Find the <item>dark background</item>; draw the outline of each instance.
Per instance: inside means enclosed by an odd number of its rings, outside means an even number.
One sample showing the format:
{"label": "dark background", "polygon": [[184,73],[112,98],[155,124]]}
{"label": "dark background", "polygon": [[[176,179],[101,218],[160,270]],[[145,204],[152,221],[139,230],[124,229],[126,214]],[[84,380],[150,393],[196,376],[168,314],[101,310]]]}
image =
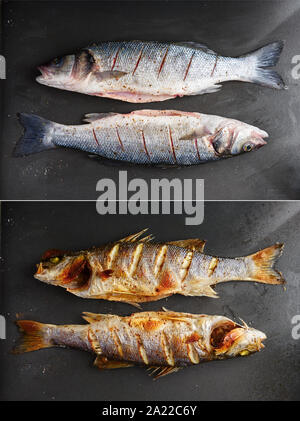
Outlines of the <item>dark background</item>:
{"label": "dark background", "polygon": [[[5,296],[4,309],[0,311],[7,319],[7,340],[1,342],[1,400],[172,400],[298,400],[300,395],[299,369],[300,365],[299,341],[291,337],[293,315],[300,314],[300,264],[299,255],[300,233],[300,203],[205,203],[205,222],[197,227],[185,226],[183,216],[173,215],[159,216],[99,216],[96,212],[94,203],[54,203],[19,203],[2,204],[2,245],[4,265],[2,270]],[[115,240],[148,226],[158,241],[175,240],[194,237],[208,239],[206,253],[234,257],[249,254],[278,241],[285,242],[284,252],[277,266],[283,273],[287,282],[286,287],[243,282],[234,282],[216,285],[220,298],[174,296],[154,303],[143,304],[143,310],[157,310],[164,306],[172,310],[225,315],[236,320],[240,317],[252,326],[264,331],[268,337],[265,350],[245,358],[211,362],[187,368],[154,382],[143,368],[130,368],[106,371],[99,371],[93,365],[94,356],[79,350],[51,348],[21,355],[9,354],[19,337],[14,321],[19,317],[57,324],[84,323],[79,314],[84,311],[127,315],[137,310],[126,304],[78,298],[58,287],[47,285],[33,278],[33,273],[42,253],[49,248],[57,248],[78,250]]]}
{"label": "dark background", "polygon": [[[292,78],[292,56],[299,54],[300,24],[299,0],[284,1],[204,1],[192,2],[184,1],[140,2],[60,1],[45,2],[15,1],[3,1],[3,47],[7,62],[7,81],[0,81],[4,89],[3,127],[0,145],[0,198],[8,199],[96,199],[95,183],[102,177],[117,179],[119,169],[128,169],[128,178],[141,177],[147,180],[151,178],[205,178],[205,199],[298,199],[300,195],[300,178],[298,169],[300,156],[298,119],[300,100],[299,81]],[[201,41],[223,55],[238,56],[275,40],[282,39],[287,42],[277,68],[289,86],[289,91],[279,91],[241,82],[226,82],[220,92],[208,95],[180,98],[159,103],[145,104],[133,104],[107,99],[93,97],[42,86],[34,81],[38,73],[36,66],[56,57],[72,52],[93,42],[125,39],[177,41]],[[22,132],[16,117],[17,112],[35,113],[53,121],[68,124],[80,124],[84,114],[94,112],[127,112],[142,108],[175,109],[208,113],[236,118],[264,129],[270,134],[269,145],[253,153],[227,160],[192,167],[175,169],[149,168],[92,160],[85,153],[72,150],[62,150],[49,151],[23,158],[12,158],[12,151]]]}

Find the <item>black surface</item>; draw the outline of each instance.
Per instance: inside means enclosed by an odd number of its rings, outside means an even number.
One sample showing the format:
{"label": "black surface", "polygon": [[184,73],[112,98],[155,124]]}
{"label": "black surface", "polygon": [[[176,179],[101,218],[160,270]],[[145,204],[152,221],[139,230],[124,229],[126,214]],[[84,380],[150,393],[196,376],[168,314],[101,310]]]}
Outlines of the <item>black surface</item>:
{"label": "black surface", "polygon": [[[16,1],[4,2],[4,51],[8,65],[5,92],[3,116],[3,129],[0,146],[1,171],[0,194],[1,199],[96,199],[95,189],[96,183],[102,177],[118,178],[119,169],[128,169],[128,178],[141,177],[147,180],[154,177],[205,178],[205,199],[295,199],[300,197],[299,157],[299,81],[291,78],[292,56],[299,54],[300,20],[299,1],[292,1],[152,2],[104,2],[94,1],[42,2]],[[246,53],[274,40],[283,39],[286,43],[278,68],[289,87],[289,91],[279,91],[241,82],[225,83],[220,92],[208,95],[180,98],[170,101],[148,104],[132,104],[62,91],[35,83],[36,66],[58,56],[71,52],[92,42],[124,39],[195,41],[204,42],[221,54],[235,56]],[[177,169],[158,169],[103,163],[89,159],[85,153],[72,150],[60,150],[50,151],[24,158],[12,158],[11,153],[22,132],[16,117],[16,112],[32,112],[54,121],[69,124],[79,124],[84,114],[94,112],[126,112],[142,108],[174,109],[203,112],[237,118],[266,130],[270,134],[269,145],[255,152],[228,160],[193,167]]]}
{"label": "black surface", "polygon": [[[100,217],[96,212],[94,203],[62,203],[7,203],[2,206],[3,245],[4,267],[3,276],[5,293],[4,314],[7,319],[7,340],[1,342],[1,399],[15,400],[196,400],[298,400],[300,395],[299,371],[300,367],[299,340],[293,340],[291,318],[299,313],[300,271],[299,251],[300,237],[300,203],[207,203],[205,207],[205,222],[199,227],[185,227],[183,216],[118,216]],[[216,286],[220,299],[174,296],[169,299],[143,305],[143,309],[160,309],[162,305],[172,310],[224,315],[237,320],[239,316],[251,325],[265,332],[268,336],[264,350],[249,357],[208,363],[188,368],[155,382],[147,376],[145,368],[131,368],[99,372],[93,365],[94,356],[81,351],[54,348],[16,356],[9,353],[19,336],[14,322],[17,317],[53,323],[82,323],[80,312],[85,311],[126,315],[136,310],[126,304],[81,299],[65,292],[62,288],[50,286],[34,279],[32,275],[42,253],[49,248],[80,249],[115,240],[145,227],[149,227],[159,241],[198,237],[208,239],[206,252],[232,257],[248,254],[279,241],[285,242],[284,252],[277,266],[283,273],[287,281],[286,290],[282,287],[243,282],[233,282]]]}

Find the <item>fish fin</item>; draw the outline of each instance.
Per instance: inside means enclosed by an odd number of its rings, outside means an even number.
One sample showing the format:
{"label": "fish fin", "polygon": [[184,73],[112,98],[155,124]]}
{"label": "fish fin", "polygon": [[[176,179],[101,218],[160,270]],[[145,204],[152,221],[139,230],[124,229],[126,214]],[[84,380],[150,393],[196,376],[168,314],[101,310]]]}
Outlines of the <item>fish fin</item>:
{"label": "fish fin", "polygon": [[128,301],[124,301],[124,303],[128,304],[140,310],[142,309],[142,306],[139,304],[135,302]]}
{"label": "fish fin", "polygon": [[104,119],[118,115],[118,113],[114,113],[112,112],[110,113],[93,113],[85,114],[83,119],[82,121],[89,123],[103,119]]}
{"label": "fish fin", "polygon": [[217,55],[217,53],[211,49],[206,45],[201,43],[191,41],[188,41],[184,42],[177,42],[174,44],[190,48],[199,49],[209,54]]}
{"label": "fish fin", "polygon": [[191,250],[194,251],[203,252],[206,242],[205,240],[195,239],[185,239],[187,240],[184,240],[170,241],[165,244],[171,245],[174,245],[182,248],[186,248]]}
{"label": "fish fin", "polygon": [[82,314],[82,318],[88,322],[88,323],[92,323],[101,321],[101,320],[109,318],[114,316],[110,314],[104,314],[98,313],[100,314],[88,312],[83,312]]}
{"label": "fish fin", "polygon": [[193,93],[192,95],[200,95],[209,93],[213,93],[219,91],[222,87],[222,85],[220,84],[214,84],[210,86],[199,91]]}
{"label": "fish fin", "polygon": [[120,361],[110,360],[109,361],[106,357],[99,355],[95,358],[94,365],[98,367],[100,369],[109,369],[122,368],[131,367],[135,364],[132,363]]}
{"label": "fish fin", "polygon": [[[137,241],[142,242],[143,242],[143,239],[139,238],[149,229],[147,228],[146,228],[141,231],[137,233],[130,235],[117,241],[118,242],[128,242],[132,243]],[[149,237],[153,238],[155,237],[149,236],[148,236],[144,238],[148,241],[150,241]]]}
{"label": "fish fin", "polygon": [[259,251],[251,255],[244,258],[247,261],[251,261],[250,276],[250,280],[257,282],[269,284],[282,284],[286,282],[279,271],[273,269],[274,264],[281,255],[283,250],[284,244],[278,243],[274,245]]}
{"label": "fish fin", "polygon": [[277,89],[288,89],[281,77],[276,71],[269,69],[270,67],[274,67],[278,61],[284,45],[283,41],[276,41],[265,46],[251,53],[242,56],[242,58],[250,58],[249,63],[251,63],[251,67],[247,66],[247,71],[251,70],[250,76],[248,75],[246,80],[250,82]]}
{"label": "fish fin", "polygon": [[20,123],[24,128],[24,133],[16,145],[13,154],[13,156],[17,157],[24,156],[44,151],[44,150],[53,149],[57,147],[52,141],[52,134],[53,128],[57,123],[52,122],[47,120],[43,118],[32,114],[20,113],[18,116]]}
{"label": "fish fin", "polygon": [[13,353],[18,354],[38,350],[44,348],[48,348],[54,346],[51,341],[47,335],[47,330],[50,325],[28,320],[20,320],[15,322],[16,323],[23,335],[20,344],[14,348]]}
{"label": "fish fin", "polygon": [[172,373],[179,371],[182,367],[164,366],[160,367],[155,366],[151,366],[146,370],[151,372],[148,374],[154,378],[154,380],[158,380],[157,379]]}
{"label": "fish fin", "polygon": [[98,81],[103,81],[113,79],[118,79],[128,74],[125,72],[115,70],[117,71],[112,70],[114,71],[95,72],[93,72],[93,76],[95,76]]}
{"label": "fish fin", "polygon": [[189,296],[205,296],[213,298],[219,298],[218,294],[217,294],[211,286],[207,285],[205,286],[201,285],[201,280],[197,279],[188,282],[188,286],[186,284],[185,291],[182,295]]}

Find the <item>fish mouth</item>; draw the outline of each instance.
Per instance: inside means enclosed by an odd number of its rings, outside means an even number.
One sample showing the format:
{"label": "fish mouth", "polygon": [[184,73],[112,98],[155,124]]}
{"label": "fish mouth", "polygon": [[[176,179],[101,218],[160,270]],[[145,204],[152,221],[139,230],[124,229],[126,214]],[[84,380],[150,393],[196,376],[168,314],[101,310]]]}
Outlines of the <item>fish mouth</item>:
{"label": "fish mouth", "polygon": [[215,355],[222,356],[247,355],[252,352],[258,351],[264,347],[262,341],[266,339],[266,335],[262,332],[248,327],[249,326],[242,326],[229,320],[224,322],[219,323],[213,327],[210,337],[210,344],[215,354]]}

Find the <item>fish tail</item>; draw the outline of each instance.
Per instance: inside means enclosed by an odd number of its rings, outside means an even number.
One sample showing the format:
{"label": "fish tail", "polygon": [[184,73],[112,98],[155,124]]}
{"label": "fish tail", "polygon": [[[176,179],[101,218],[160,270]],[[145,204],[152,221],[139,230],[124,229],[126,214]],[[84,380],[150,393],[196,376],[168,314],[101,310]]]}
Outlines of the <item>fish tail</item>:
{"label": "fish tail", "polygon": [[53,140],[53,127],[58,124],[45,119],[36,115],[24,113],[19,113],[18,116],[20,123],[24,128],[24,133],[17,144],[13,153],[16,157],[28,155],[40,152],[48,149],[52,149],[56,147],[52,140]]}
{"label": "fish tail", "polygon": [[259,251],[245,258],[246,260],[250,261],[250,277],[253,281],[262,283],[271,284],[281,284],[286,283],[281,273],[273,268],[275,263],[282,253],[284,245],[279,243]]}
{"label": "fish tail", "polygon": [[43,324],[35,321],[25,320],[20,320],[16,322],[16,323],[23,335],[20,344],[14,348],[13,353],[17,354],[34,351],[39,349],[51,347],[55,345],[51,342],[51,337],[49,333],[49,327],[54,325]]}
{"label": "fish tail", "polygon": [[284,82],[281,76],[275,71],[270,68],[275,66],[278,61],[284,45],[284,41],[276,41],[265,46],[255,51],[244,56],[243,57],[247,58],[247,69],[252,69],[250,75],[246,78],[250,82],[277,89],[288,89]]}

